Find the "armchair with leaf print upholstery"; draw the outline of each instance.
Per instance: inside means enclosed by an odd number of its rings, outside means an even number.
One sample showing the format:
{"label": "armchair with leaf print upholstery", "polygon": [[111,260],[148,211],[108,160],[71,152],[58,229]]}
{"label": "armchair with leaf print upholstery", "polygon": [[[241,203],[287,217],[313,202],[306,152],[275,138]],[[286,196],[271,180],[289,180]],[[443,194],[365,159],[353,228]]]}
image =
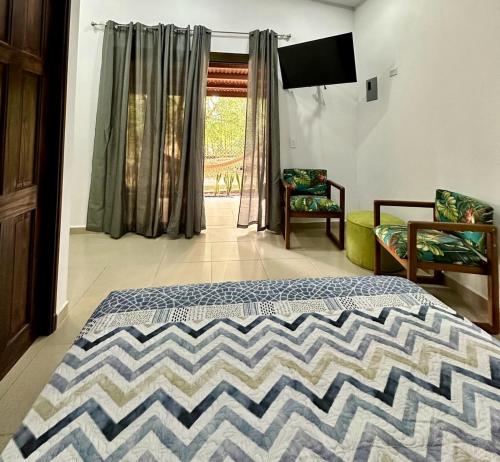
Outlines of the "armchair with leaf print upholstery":
{"label": "armchair with leaf print upholstery", "polygon": [[[326,234],[340,250],[344,249],[345,188],[337,183],[327,179],[327,171],[322,169],[285,169],[281,183],[282,203],[282,233],[284,237],[286,248],[290,249],[291,218],[295,217],[308,218],[326,218]],[[334,236],[331,230],[331,219],[339,219],[339,237]],[[332,188],[339,190],[339,204],[332,197]]]}
{"label": "armchair with leaf print upholstery", "polygon": [[[415,282],[430,283],[444,283],[443,271],[457,272],[484,275],[488,277],[488,309],[489,323],[476,323],[491,334],[498,334],[500,330],[497,237],[497,229],[493,224],[493,207],[481,201],[455,192],[438,189],[435,202],[424,202],[379,200],[374,202],[375,224],[375,274],[381,274],[381,248],[383,247],[406,269],[407,278]],[[406,225],[380,225],[381,206],[432,208],[434,212],[434,221],[411,221]],[[433,271],[433,276],[417,276],[418,269],[426,271]]]}

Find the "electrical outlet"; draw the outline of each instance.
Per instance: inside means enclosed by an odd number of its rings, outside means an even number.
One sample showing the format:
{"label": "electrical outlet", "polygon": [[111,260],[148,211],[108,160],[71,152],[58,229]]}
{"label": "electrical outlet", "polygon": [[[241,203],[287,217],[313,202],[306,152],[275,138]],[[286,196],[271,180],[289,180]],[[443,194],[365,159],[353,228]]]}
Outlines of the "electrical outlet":
{"label": "electrical outlet", "polygon": [[296,139],[294,137],[290,137],[289,142],[289,147],[292,148],[296,148]]}

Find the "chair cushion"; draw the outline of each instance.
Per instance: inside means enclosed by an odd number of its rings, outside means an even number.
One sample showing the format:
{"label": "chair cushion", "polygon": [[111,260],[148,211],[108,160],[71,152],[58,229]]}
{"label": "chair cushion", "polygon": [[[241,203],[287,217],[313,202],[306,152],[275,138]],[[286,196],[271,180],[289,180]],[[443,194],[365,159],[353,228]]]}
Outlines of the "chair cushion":
{"label": "chair cushion", "polygon": [[[482,265],[485,261],[484,257],[459,237],[455,235],[432,230],[423,230],[417,232],[417,257],[419,261],[476,266]],[[401,259],[407,259],[407,227],[403,225],[382,225],[377,227],[374,231],[377,237],[393,250]]]}
{"label": "chair cushion", "polygon": [[[463,223],[476,224],[493,224],[493,208],[489,205],[477,199],[454,192],[443,190],[437,190],[436,195],[435,220],[441,222]],[[483,233],[466,231],[453,233],[468,243],[472,247],[483,254],[486,254],[486,235]]]}
{"label": "chair cushion", "polygon": [[291,185],[292,185],[292,195],[312,195],[325,196],[327,191],[327,171],[322,169],[284,169],[284,181]]}
{"label": "chair cushion", "polygon": [[329,199],[325,196],[298,195],[290,197],[290,207],[292,211],[297,212],[340,212],[341,210],[338,204],[333,200]]}

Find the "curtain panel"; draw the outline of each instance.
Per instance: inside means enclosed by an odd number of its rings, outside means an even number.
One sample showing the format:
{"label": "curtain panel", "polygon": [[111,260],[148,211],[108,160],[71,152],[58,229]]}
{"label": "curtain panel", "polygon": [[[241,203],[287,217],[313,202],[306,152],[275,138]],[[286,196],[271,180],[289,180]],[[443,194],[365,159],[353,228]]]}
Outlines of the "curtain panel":
{"label": "curtain panel", "polygon": [[171,25],[145,26],[141,24],[118,25],[110,20],[105,29],[102,63],[87,223],[87,230],[105,232],[116,238],[128,232],[135,232],[151,238],[165,233],[190,237],[204,229],[203,184],[205,90],[210,48],[210,32],[202,26],[184,29]]}
{"label": "curtain panel", "polygon": [[268,229],[279,233],[281,220],[280,203],[280,144],[278,86],[278,58],[277,49],[278,39],[276,33],[268,30],[264,31],[257,30],[250,33],[249,57],[248,98],[247,106],[246,135],[241,196],[238,220],[238,227],[245,228],[253,224],[257,225],[258,230]]}

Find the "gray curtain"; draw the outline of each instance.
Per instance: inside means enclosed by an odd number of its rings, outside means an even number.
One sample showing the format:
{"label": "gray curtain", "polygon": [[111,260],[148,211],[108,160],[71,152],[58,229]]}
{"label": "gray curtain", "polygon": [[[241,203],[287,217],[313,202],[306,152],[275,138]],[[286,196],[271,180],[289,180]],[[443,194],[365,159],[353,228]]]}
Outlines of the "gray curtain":
{"label": "gray curtain", "polygon": [[276,232],[280,232],[280,193],[279,189],[280,175],[280,158],[278,84],[277,68],[278,64],[277,47],[277,34],[272,31],[257,31],[250,32],[249,55],[248,98],[247,109],[246,135],[241,198],[238,221],[238,227],[247,227],[252,224],[257,224],[258,230],[269,229]]}
{"label": "gray curtain", "polygon": [[86,228],[93,231],[103,231],[117,238],[130,231],[152,237],[165,233],[176,235],[183,233],[189,238],[204,229],[203,190],[204,130],[205,92],[210,46],[210,33],[205,27],[195,26],[193,31],[169,25],[147,27],[141,24],[118,25],[110,20],[105,30],[90,193]]}

